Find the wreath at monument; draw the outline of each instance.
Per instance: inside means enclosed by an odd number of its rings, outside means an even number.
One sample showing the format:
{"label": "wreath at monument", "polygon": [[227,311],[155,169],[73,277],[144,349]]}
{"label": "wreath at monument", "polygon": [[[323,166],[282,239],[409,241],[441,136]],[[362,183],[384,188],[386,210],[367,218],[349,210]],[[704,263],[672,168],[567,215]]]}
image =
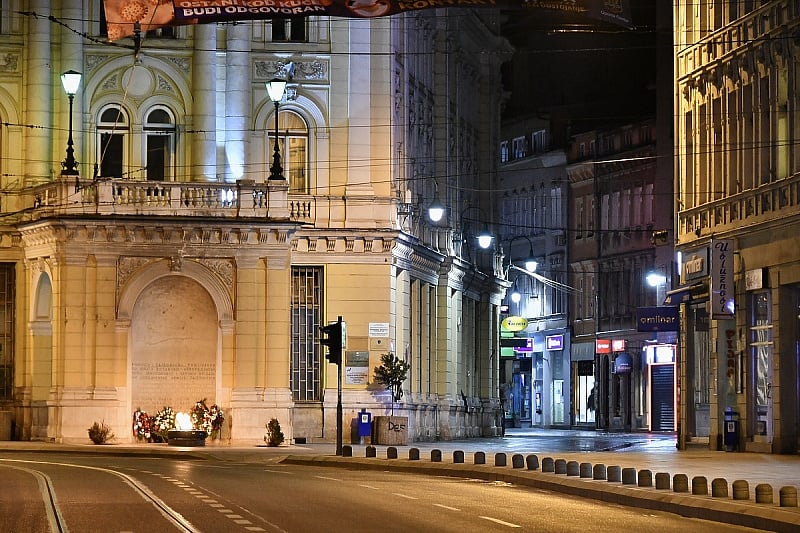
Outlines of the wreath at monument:
{"label": "wreath at monument", "polygon": [[[133,414],[132,432],[135,438],[142,441],[159,443],[168,441],[168,434],[170,430],[176,429],[176,413],[170,406],[166,406],[158,412],[153,417],[139,407]],[[205,399],[196,402],[190,412],[192,429],[204,431],[206,435],[216,439],[220,437],[224,418],[223,410],[216,404],[208,407]]]}

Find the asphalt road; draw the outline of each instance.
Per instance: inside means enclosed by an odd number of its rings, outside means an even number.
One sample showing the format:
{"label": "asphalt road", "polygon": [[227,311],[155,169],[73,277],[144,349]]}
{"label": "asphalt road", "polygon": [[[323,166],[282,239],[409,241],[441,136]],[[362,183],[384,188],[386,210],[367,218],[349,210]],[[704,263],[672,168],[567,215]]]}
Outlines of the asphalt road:
{"label": "asphalt road", "polygon": [[501,483],[464,478],[448,478],[390,472],[306,467],[274,463],[248,464],[209,460],[186,460],[158,457],[132,457],[34,453],[0,454],[0,531],[33,533],[54,531],[87,532],[139,532],[198,531],[226,533],[262,531],[273,532],[374,532],[413,531],[461,533],[522,530],[542,532],[597,531],[631,532],[744,531],[748,529],[619,506]]}

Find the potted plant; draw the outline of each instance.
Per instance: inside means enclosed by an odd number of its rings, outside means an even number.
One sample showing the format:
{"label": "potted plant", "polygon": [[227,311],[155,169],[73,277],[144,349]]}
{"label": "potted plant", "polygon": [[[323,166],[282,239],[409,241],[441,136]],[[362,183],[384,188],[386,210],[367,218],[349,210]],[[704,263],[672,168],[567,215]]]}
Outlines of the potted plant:
{"label": "potted plant", "polygon": [[394,405],[402,399],[403,393],[402,385],[407,378],[410,364],[399,358],[393,353],[389,352],[381,356],[381,365],[374,368],[375,381],[384,386],[391,395],[391,417],[379,416],[375,418],[375,440],[377,444],[398,445],[407,445],[407,429],[408,417],[394,416]]}

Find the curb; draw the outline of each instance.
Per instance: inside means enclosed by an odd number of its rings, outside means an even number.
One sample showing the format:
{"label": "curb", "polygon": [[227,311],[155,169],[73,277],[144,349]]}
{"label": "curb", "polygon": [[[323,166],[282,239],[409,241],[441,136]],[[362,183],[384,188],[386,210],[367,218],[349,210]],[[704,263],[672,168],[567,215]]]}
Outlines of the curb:
{"label": "curb", "polygon": [[[344,447],[342,456],[289,455],[280,462],[287,464],[362,469],[391,469],[395,471],[436,476],[463,477],[492,481],[499,481],[626,506],[670,513],[683,516],[750,528],[790,533],[800,531],[800,511],[797,507],[796,497],[783,499],[785,487],[781,488],[781,507],[776,507],[771,498],[758,500],[759,491],[773,491],[771,486],[757,486],[756,500],[744,499],[741,493],[742,480],[737,480],[739,497],[728,498],[728,481],[718,478],[713,480],[714,491],[694,491],[695,485],[702,486],[707,480],[696,477],[691,480],[691,492],[683,490],[681,480],[685,475],[675,474],[679,481],[675,486],[675,493],[664,488],[664,473],[654,474],[659,479],[658,488],[652,484],[653,474],[648,470],[625,469],[625,480],[578,476],[574,468],[548,470],[543,467],[554,460],[548,457],[542,459],[543,468],[539,471],[539,461],[536,455],[523,456],[516,454],[509,463],[505,459],[505,454],[496,454],[494,460],[486,461],[484,452],[475,452],[476,465],[459,462],[441,463],[441,450],[431,450],[431,461],[419,461],[419,449],[410,448],[408,459],[398,459],[396,449],[387,448],[387,459],[377,458],[374,450],[367,450],[368,457],[352,457],[352,448]],[[604,466],[582,463],[579,467],[586,473],[597,470]],[[454,460],[462,460],[463,452],[454,451]],[[526,471],[523,464],[529,465]]]}

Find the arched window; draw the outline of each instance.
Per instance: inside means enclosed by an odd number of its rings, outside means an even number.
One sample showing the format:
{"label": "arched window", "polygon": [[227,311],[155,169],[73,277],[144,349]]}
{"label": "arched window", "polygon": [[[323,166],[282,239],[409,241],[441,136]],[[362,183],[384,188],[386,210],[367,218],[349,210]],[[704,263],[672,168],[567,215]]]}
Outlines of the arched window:
{"label": "arched window", "polygon": [[99,172],[101,177],[114,177],[119,178],[123,176],[123,172],[126,162],[126,147],[129,140],[129,122],[128,117],[124,110],[117,106],[110,106],[101,111],[97,126],[98,142],[97,159],[99,163]]}
{"label": "arched window", "polygon": [[144,127],[145,140],[144,145],[146,150],[144,164],[147,174],[147,180],[163,181],[171,178],[173,174],[172,169],[174,148],[175,130],[174,121],[170,112],[163,108],[155,108],[148,113]]}
{"label": "arched window", "polygon": [[[305,194],[309,193],[308,174],[308,126],[304,119],[294,111],[288,110],[279,110],[279,144],[284,172],[289,184],[289,193]],[[275,141],[274,137],[275,131],[274,114],[268,127],[269,137],[267,161],[271,160]]]}

